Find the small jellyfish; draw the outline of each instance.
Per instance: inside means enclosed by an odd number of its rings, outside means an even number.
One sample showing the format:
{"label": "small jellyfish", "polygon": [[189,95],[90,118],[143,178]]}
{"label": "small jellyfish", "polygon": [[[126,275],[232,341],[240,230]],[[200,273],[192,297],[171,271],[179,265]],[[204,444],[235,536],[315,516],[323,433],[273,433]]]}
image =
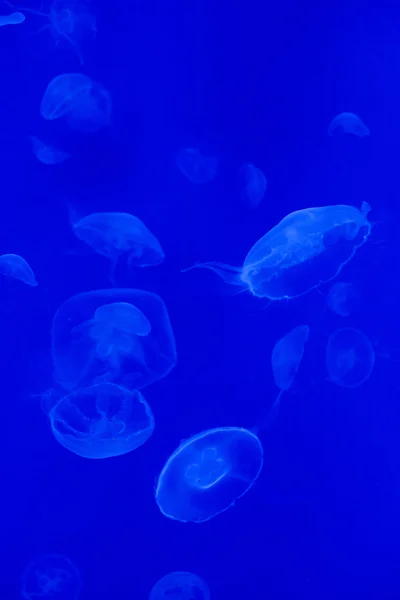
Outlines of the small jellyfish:
{"label": "small jellyfish", "polygon": [[25,259],[18,255],[14,254],[4,254],[0,256],[0,273],[17,279],[31,286],[38,286],[33,271]]}
{"label": "small jellyfish", "polygon": [[371,225],[367,218],[370,211],[369,203],[363,202],[360,210],[349,205],[334,205],[300,210],[290,213],[256,242],[247,254],[242,267],[235,267],[217,262],[210,262],[197,264],[184,271],[199,267],[210,269],[216,273],[228,284],[235,285],[259,298],[267,298],[272,301],[298,297],[335,278],[354,255],[357,249],[366,242],[371,231]]}
{"label": "small jellyfish", "polygon": [[26,600],[76,600],[79,595],[81,587],[81,580],[79,572],[74,564],[66,556],[54,554],[40,556],[31,561],[24,570],[21,579],[21,596]]}
{"label": "small jellyfish", "polygon": [[48,165],[52,165],[61,163],[71,157],[71,155],[63,151],[45,143],[41,140],[35,136],[31,136],[32,149],[37,159],[42,163]]}
{"label": "small jellyfish", "polygon": [[327,305],[330,310],[338,315],[346,317],[353,313],[357,306],[358,294],[353,284],[344,282],[335,282],[332,286],[328,294],[327,301]]}
{"label": "small jellyfish", "polygon": [[53,435],[62,446],[81,457],[93,459],[101,459],[118,456],[131,452],[146,442],[152,435],[154,428],[154,419],[151,409],[140,392],[136,390],[132,391],[112,383],[103,383],[79,389],[62,398],[48,411]]}
{"label": "small jellyfish", "polygon": [[218,159],[214,157],[203,157],[198,149],[189,148],[179,150],[176,158],[176,162],[178,167],[185,177],[194,183],[199,184],[209,183],[211,181],[216,177],[218,168]]}
{"label": "small jellyfish", "polygon": [[222,427],[201,432],[182,442],[165,463],[156,483],[155,498],[160,511],[168,518],[184,522],[204,522],[225,511],[250,489],[260,474],[263,463],[263,449],[259,438],[253,433],[246,429],[235,427]]}
{"label": "small jellyfish", "polygon": [[331,122],[328,129],[328,134],[333,135],[337,133],[346,134],[351,134],[360,137],[365,137],[370,135],[370,132],[368,128],[358,116],[353,113],[344,112],[336,116]]}
{"label": "small jellyfish", "polygon": [[240,168],[238,172],[238,179],[239,191],[242,201],[254,209],[258,206],[263,199],[267,188],[267,180],[264,174],[261,170],[250,163],[245,163]]}
{"label": "small jellyfish", "polygon": [[149,600],[210,600],[210,594],[209,589],[205,581],[199,576],[189,572],[170,572],[155,583],[150,593]]}
{"label": "small jellyfish", "polygon": [[329,337],[326,350],[326,366],[330,381],[342,387],[354,388],[363,384],[369,377],[372,371],[375,360],[375,353],[371,342],[361,331],[349,327],[345,327],[337,330]]}
{"label": "small jellyfish", "polygon": [[9,25],[14,25],[22,23],[25,21],[25,15],[24,15],[20,12],[15,12],[9,15],[0,15],[0,26]]}

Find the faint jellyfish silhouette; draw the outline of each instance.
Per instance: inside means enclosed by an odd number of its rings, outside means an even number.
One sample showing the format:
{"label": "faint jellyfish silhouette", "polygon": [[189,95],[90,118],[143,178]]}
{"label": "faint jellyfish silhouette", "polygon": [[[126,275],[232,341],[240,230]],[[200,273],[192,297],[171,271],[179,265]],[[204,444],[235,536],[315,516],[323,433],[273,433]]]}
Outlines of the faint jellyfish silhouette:
{"label": "faint jellyfish silhouette", "polygon": [[210,269],[219,275],[226,283],[238,286],[243,291],[248,290],[253,296],[275,300],[296,298],[335,278],[354,255],[357,249],[366,242],[371,231],[371,225],[367,218],[371,206],[363,201],[361,209],[346,205],[336,205],[299,210],[289,214],[255,243],[248,253],[241,268],[217,262],[198,263],[183,272],[199,267]]}
{"label": "faint jellyfish silhouette", "polygon": [[236,500],[245,494],[252,486],[260,474],[263,462],[263,449],[259,438],[253,433],[246,429],[235,427],[221,427],[202,432],[182,442],[165,463],[156,483],[155,498],[159,509],[166,517],[183,522],[204,522],[223,512],[232,506]]}
{"label": "faint jellyfish silhouette", "polygon": [[53,435],[62,446],[81,457],[93,459],[101,459],[118,456],[131,452],[146,442],[152,435],[154,428],[154,419],[152,411],[140,392],[136,390],[132,391],[112,383],[101,383],[78,389],[64,397],[51,408],[49,415]]}
{"label": "faint jellyfish silhouette", "polygon": [[37,284],[34,273],[32,269],[24,258],[15,254],[4,254],[0,256],[0,273],[17,279],[31,286],[37,286]]}
{"label": "faint jellyfish silhouette", "polygon": [[0,26],[10,25],[14,25],[19,24],[25,21],[25,15],[24,15],[20,12],[15,12],[9,15],[0,15]]}
{"label": "faint jellyfish silhouette", "polygon": [[218,159],[214,157],[203,157],[198,149],[189,148],[179,150],[176,158],[176,162],[178,167],[185,177],[194,183],[199,184],[209,183],[211,181],[216,177],[218,168]]}
{"label": "faint jellyfish silhouette", "polygon": [[240,168],[238,172],[238,179],[239,191],[242,201],[254,209],[258,206],[263,199],[267,188],[267,180],[264,174],[261,170],[250,163],[244,163]]}
{"label": "faint jellyfish silhouette", "polygon": [[354,388],[363,384],[369,377],[372,371],[375,360],[375,353],[371,342],[361,331],[349,327],[345,327],[337,330],[329,337],[326,350],[326,366],[330,381],[331,381],[342,387]]}
{"label": "faint jellyfish silhouette", "polygon": [[353,313],[356,308],[358,299],[358,294],[353,284],[344,282],[335,282],[332,286],[328,294],[327,303],[328,308],[333,312],[341,316],[348,316]]}
{"label": "faint jellyfish silhouette", "polygon": [[199,576],[189,572],[171,572],[166,575],[156,582],[150,593],[149,600],[210,600],[210,594],[208,586],[204,580]]}
{"label": "faint jellyfish silhouette", "polygon": [[[175,341],[168,313],[163,300],[156,294],[140,290],[130,289],[109,289],[83,293],[73,296],[61,305],[53,318],[52,335],[52,354],[55,380],[64,388],[68,390],[108,381],[122,384],[130,389],[140,389],[166,376],[176,363],[176,350]],[[132,317],[133,313],[142,314],[144,318],[136,319]]]}
{"label": "faint jellyfish silhouette", "polygon": [[48,165],[52,165],[61,163],[71,157],[71,155],[63,151],[45,143],[41,140],[35,136],[30,136],[33,151],[37,159],[42,163]]}
{"label": "faint jellyfish silhouette", "polygon": [[52,554],[39,556],[30,562],[23,572],[21,580],[21,595],[26,600],[76,600],[79,595],[81,587],[81,580],[79,572],[74,564],[66,557],[62,555]]}
{"label": "faint jellyfish silhouette", "polygon": [[333,135],[337,133],[346,134],[351,134],[360,137],[365,137],[370,135],[370,132],[368,128],[358,116],[353,113],[344,112],[337,115],[331,122],[328,129],[328,134]]}

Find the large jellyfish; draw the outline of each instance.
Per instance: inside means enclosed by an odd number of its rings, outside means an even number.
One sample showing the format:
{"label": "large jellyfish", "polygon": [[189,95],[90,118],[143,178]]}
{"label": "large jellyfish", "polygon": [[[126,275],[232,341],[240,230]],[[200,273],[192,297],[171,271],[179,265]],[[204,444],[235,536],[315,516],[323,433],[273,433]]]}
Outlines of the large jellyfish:
{"label": "large jellyfish", "polygon": [[225,511],[250,489],[259,475],[263,464],[263,449],[259,438],[253,433],[246,429],[235,427],[222,427],[201,432],[182,442],[169,458],[163,468],[156,483],[155,498],[160,510],[166,517],[183,522],[204,522]]}
{"label": "large jellyfish", "polygon": [[199,576],[189,572],[171,572],[166,575],[156,582],[150,593],[149,600],[210,600],[210,594],[209,589],[205,581]]}
{"label": "large jellyfish", "polygon": [[52,431],[57,441],[68,450],[82,457],[94,459],[102,459],[121,455],[132,451],[145,443],[153,433],[154,427],[154,419],[151,409],[140,392],[136,390],[132,391],[112,383],[104,383],[79,389],[64,397],[50,409],[49,415]]}
{"label": "large jellyfish", "polygon": [[24,258],[15,254],[5,254],[0,256],[0,273],[17,279],[31,286],[37,286],[37,282],[34,273],[32,269]]}
{"label": "large jellyfish", "polygon": [[358,294],[353,284],[346,282],[335,282],[332,286],[328,294],[327,303],[328,308],[333,312],[341,316],[348,316],[354,312],[358,303]]}
{"label": "large jellyfish", "polygon": [[24,570],[21,579],[21,595],[26,600],[76,600],[79,595],[81,587],[81,580],[79,572],[75,565],[66,556],[54,554],[40,556],[31,561]]}
{"label": "large jellyfish", "polygon": [[53,165],[61,163],[70,158],[71,158],[71,155],[64,151],[47,144],[35,136],[30,136],[33,151],[37,159],[42,163],[48,165]]}
{"label": "large jellyfish", "polygon": [[109,381],[122,384],[129,388],[140,389],[166,376],[176,363],[176,352],[175,341],[168,313],[163,300],[156,294],[140,290],[130,289],[109,289],[82,293],[72,297],[62,304],[54,316],[52,330],[52,355],[56,381],[66,389],[71,389]]}
{"label": "large jellyfish", "polygon": [[241,268],[215,262],[200,263],[191,267],[185,271],[198,267],[206,268],[215,272],[227,283],[235,285],[243,290],[248,290],[256,297],[274,300],[288,299],[298,297],[317,287],[322,283],[334,279],[345,265],[354,255],[356,251],[367,239],[372,229],[367,217],[371,207],[363,201],[361,209],[346,205],[336,205],[304,209],[290,213],[255,243],[248,253]]}
{"label": "large jellyfish", "polygon": [[199,184],[209,183],[211,181],[216,177],[218,168],[218,159],[214,157],[204,157],[198,149],[188,148],[179,150],[176,159],[177,165],[178,167],[185,177],[194,183]]}
{"label": "large jellyfish", "polygon": [[253,209],[257,207],[263,199],[267,188],[267,180],[262,170],[249,163],[244,163],[240,168],[238,172],[238,181],[239,191],[242,201]]}
{"label": "large jellyfish", "polygon": [[342,387],[354,388],[363,384],[369,377],[372,371],[375,361],[375,351],[369,339],[360,331],[355,328],[345,327],[337,330],[329,337],[326,350],[326,365],[330,381]]}
{"label": "large jellyfish", "polygon": [[344,112],[337,115],[331,122],[328,129],[328,134],[333,135],[338,133],[343,134],[351,134],[360,137],[365,137],[370,135],[370,132],[367,126],[363,122],[355,113]]}

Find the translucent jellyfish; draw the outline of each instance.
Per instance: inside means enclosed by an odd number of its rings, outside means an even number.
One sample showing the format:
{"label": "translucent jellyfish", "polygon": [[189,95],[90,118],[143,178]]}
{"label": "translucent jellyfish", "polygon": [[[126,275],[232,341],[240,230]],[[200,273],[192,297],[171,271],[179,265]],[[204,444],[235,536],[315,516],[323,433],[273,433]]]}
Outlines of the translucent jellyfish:
{"label": "translucent jellyfish", "polygon": [[214,157],[203,157],[198,149],[189,148],[179,150],[176,158],[176,162],[178,167],[185,177],[194,183],[198,184],[202,184],[210,182],[216,177],[218,168],[218,159]]}
{"label": "translucent jellyfish", "polygon": [[252,486],[259,475],[263,464],[263,449],[259,438],[248,430],[235,427],[222,427],[202,432],[182,442],[169,458],[163,468],[156,483],[155,498],[160,510],[166,517],[183,522],[204,522],[223,512],[232,506],[236,500],[245,494]]}
{"label": "translucent jellyfish", "polygon": [[210,594],[209,589],[205,581],[199,576],[189,572],[170,572],[155,583],[150,593],[149,600],[210,600]]}
{"label": "translucent jellyfish", "polygon": [[63,151],[45,143],[41,140],[35,136],[31,136],[32,149],[37,159],[44,164],[48,165],[52,165],[61,163],[71,157],[71,155]]}
{"label": "translucent jellyfish", "polygon": [[0,15],[0,26],[9,25],[14,25],[19,24],[25,21],[25,15],[24,15],[20,12],[15,12],[9,15]]}
{"label": "translucent jellyfish", "polygon": [[329,377],[331,381],[342,387],[354,388],[363,384],[369,377],[372,371],[375,360],[375,354],[373,346],[367,337],[360,331],[353,328],[346,327],[337,330],[329,337],[326,352],[326,365]]}
{"label": "translucent jellyfish", "polygon": [[18,255],[14,254],[4,254],[0,256],[0,273],[12,277],[32,286],[38,286],[33,271],[25,259]]}
{"label": "translucent jellyfish", "polygon": [[336,116],[331,122],[328,129],[328,134],[331,135],[338,133],[345,134],[351,134],[360,137],[365,137],[370,135],[370,132],[368,128],[358,116],[353,113],[344,112]]}
{"label": "translucent jellyfish", "polygon": [[293,212],[283,218],[280,222],[257,241],[248,253],[241,268],[231,266],[217,262],[199,263],[185,271],[198,267],[210,269],[219,275],[226,283],[236,285],[244,291],[248,289],[253,296],[278,300],[298,297],[316,288],[322,283],[332,280],[339,274],[343,267],[354,255],[356,251],[367,239],[371,231],[371,225],[367,218],[371,206],[363,201],[361,209],[346,205],[336,205],[305,209]]}
{"label": "translucent jellyfish", "polygon": [[[80,387],[85,387],[95,383],[111,382],[119,383],[131,389],[140,389],[166,376],[176,364],[176,350],[175,341],[168,313],[163,300],[156,294],[140,290],[130,289],[109,289],[82,293],[72,297],[62,304],[54,316],[52,330],[52,353],[55,380],[64,388],[70,390]],[[135,312],[142,315],[139,320],[132,317]]]}
{"label": "translucent jellyfish", "polygon": [[145,443],[153,433],[154,427],[154,419],[151,409],[139,391],[135,390],[131,391],[114,383],[103,383],[79,389],[64,397],[50,409],[49,415],[52,431],[56,439],[63,447],[84,458],[101,459],[122,455],[132,451]]}
{"label": "translucent jellyfish", "polygon": [[328,294],[327,303],[328,308],[335,313],[341,316],[348,316],[353,313],[357,306],[359,297],[357,292],[353,284],[344,282],[335,282],[332,286]]}
{"label": "translucent jellyfish", "polygon": [[47,555],[42,555],[31,561],[24,570],[21,580],[21,595],[26,600],[76,600],[79,595],[81,587],[81,580],[79,572],[74,564],[66,557],[62,555],[52,554]]}
{"label": "translucent jellyfish", "polygon": [[54,120],[64,117],[71,128],[83,132],[94,132],[110,124],[112,108],[110,96],[101,84],[93,81],[88,77],[80,73],[67,73],[54,77],[47,86],[41,102],[40,111],[43,118],[47,120]]}
{"label": "translucent jellyfish", "polygon": [[240,194],[243,202],[249,205],[253,209],[257,207],[263,199],[267,188],[267,180],[264,174],[261,170],[250,163],[245,163],[240,168],[238,172],[238,181]]}

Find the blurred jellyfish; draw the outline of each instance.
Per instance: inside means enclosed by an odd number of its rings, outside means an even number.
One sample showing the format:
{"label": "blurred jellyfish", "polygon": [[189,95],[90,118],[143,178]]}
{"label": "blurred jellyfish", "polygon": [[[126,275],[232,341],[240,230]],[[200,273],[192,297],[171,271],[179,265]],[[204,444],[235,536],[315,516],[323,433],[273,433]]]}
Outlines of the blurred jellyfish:
{"label": "blurred jellyfish", "polygon": [[81,132],[95,132],[110,124],[112,108],[111,101],[108,93],[101,84],[93,81],[88,77],[80,73],[67,73],[54,77],[47,86],[41,102],[40,111],[43,118],[47,120],[54,120],[64,117],[71,128]]}
{"label": "blurred jellyfish", "polygon": [[122,455],[132,451],[145,443],[153,433],[154,427],[154,419],[151,409],[139,391],[135,390],[131,391],[114,383],[103,383],[79,389],[64,397],[50,409],[49,415],[52,431],[56,439],[62,446],[81,457],[95,459],[102,459]]}
{"label": "blurred jellyfish", "polygon": [[25,16],[20,12],[15,12],[9,15],[0,15],[0,26],[9,25],[14,25],[19,24],[25,21]]}
{"label": "blurred jellyfish", "polygon": [[141,389],[167,375],[176,363],[176,350],[175,341],[168,313],[163,300],[156,294],[140,290],[130,289],[109,289],[82,293],[72,297],[61,305],[53,318],[52,335],[52,353],[55,380],[64,388],[70,390],[79,387],[85,387],[94,383],[113,382],[122,384],[130,389]]}
{"label": "blurred jellyfish", "polygon": [[244,163],[240,168],[238,172],[238,176],[239,192],[243,202],[247,204],[254,209],[258,206],[264,197],[267,187],[267,181],[265,175],[261,170],[250,163]]}
{"label": "blurred jellyfish", "polygon": [[245,494],[252,486],[259,475],[263,464],[263,449],[259,438],[253,433],[245,429],[234,427],[222,427],[202,432],[182,442],[169,458],[163,468],[156,483],[155,498],[160,510],[166,517],[183,522],[204,522],[223,512],[232,506],[236,500]]}
{"label": "blurred jellyfish", "polygon": [[14,254],[4,254],[0,256],[0,273],[17,279],[31,286],[38,286],[33,271],[25,259],[18,255]]}
{"label": "blurred jellyfish", "polygon": [[327,302],[328,309],[341,316],[348,316],[354,312],[358,303],[358,294],[353,284],[344,282],[335,282],[328,293]]}
{"label": "blurred jellyfish", "polygon": [[170,572],[155,583],[150,593],[149,600],[210,600],[210,594],[209,589],[205,581],[199,576],[189,572]]}
{"label": "blurred jellyfish", "polygon": [[218,159],[214,157],[203,157],[198,149],[189,148],[179,150],[176,158],[176,162],[178,167],[185,177],[194,183],[198,184],[202,184],[210,182],[216,177],[218,168]]}
{"label": "blurred jellyfish", "polygon": [[44,164],[49,165],[60,164],[72,156],[65,152],[45,143],[41,140],[35,136],[31,136],[32,149],[37,159]]}
{"label": "blurred jellyfish", "polygon": [[81,587],[81,580],[79,572],[73,563],[65,556],[54,554],[40,556],[30,562],[25,569],[21,578],[21,595],[26,600],[76,600],[79,595]]}
{"label": "blurred jellyfish", "polygon": [[328,134],[332,135],[336,133],[347,134],[351,134],[360,137],[365,137],[370,135],[370,131],[359,117],[353,113],[344,112],[336,116],[331,122],[328,129]]}
{"label": "blurred jellyfish", "polygon": [[361,209],[346,205],[337,205],[299,210],[289,214],[255,243],[246,256],[243,267],[239,268],[216,262],[210,262],[197,264],[184,271],[199,267],[210,269],[219,275],[226,283],[238,286],[244,291],[249,290],[253,296],[275,300],[296,298],[316,288],[322,283],[334,279],[360,246],[365,243],[371,231],[371,225],[367,218],[371,206],[363,201]]}
{"label": "blurred jellyfish", "polygon": [[363,384],[369,377],[372,371],[375,360],[375,354],[373,346],[367,337],[360,331],[353,328],[346,327],[337,330],[329,337],[326,350],[326,365],[329,377],[331,381],[342,387],[354,388]]}

